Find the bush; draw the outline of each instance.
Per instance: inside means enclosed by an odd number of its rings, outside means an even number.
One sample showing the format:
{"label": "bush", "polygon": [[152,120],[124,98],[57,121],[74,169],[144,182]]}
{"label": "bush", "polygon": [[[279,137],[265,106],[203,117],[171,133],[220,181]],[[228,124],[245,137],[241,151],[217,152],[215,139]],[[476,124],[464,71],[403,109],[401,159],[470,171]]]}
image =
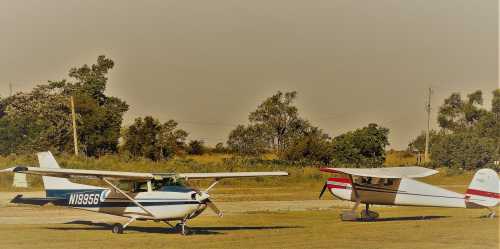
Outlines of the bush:
{"label": "bush", "polygon": [[188,149],[188,153],[192,155],[201,155],[205,153],[206,149],[204,145],[204,142],[200,140],[193,140],[189,142]]}

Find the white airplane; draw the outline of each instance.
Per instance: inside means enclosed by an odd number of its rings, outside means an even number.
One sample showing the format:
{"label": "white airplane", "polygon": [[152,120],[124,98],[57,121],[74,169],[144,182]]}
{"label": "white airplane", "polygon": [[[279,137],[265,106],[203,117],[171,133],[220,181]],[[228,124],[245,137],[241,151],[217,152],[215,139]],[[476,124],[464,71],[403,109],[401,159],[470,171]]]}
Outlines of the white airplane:
{"label": "white airplane", "polygon": [[[136,220],[147,220],[162,221],[174,228],[179,229],[182,235],[186,235],[188,231],[186,225],[187,221],[198,216],[208,207],[221,217],[223,214],[210,199],[209,191],[222,179],[227,178],[271,176],[287,176],[288,172],[248,172],[214,173],[142,173],[69,169],[61,169],[50,152],[40,152],[38,156],[40,167],[27,167],[21,166],[0,170],[0,173],[10,172],[37,175],[41,175],[46,192],[46,198],[24,198],[20,195],[13,199],[12,203],[19,203],[39,205],[50,203],[57,205],[120,216],[130,218],[124,225],[117,223],[113,225],[112,232],[121,234],[126,227]],[[197,179],[214,179],[213,183],[203,191],[182,185],[180,180],[195,180]],[[109,188],[74,183],[65,178],[81,178],[102,180]],[[177,225],[173,226],[170,221],[180,221]]]}
{"label": "white airplane", "polygon": [[492,208],[498,205],[500,196],[500,185],[497,173],[491,169],[481,169],[476,172],[465,194],[461,194],[415,180],[414,178],[426,177],[437,173],[438,171],[421,167],[413,166],[409,167],[373,168],[320,168],[322,172],[335,173],[334,177],[328,179],[321,192],[319,198],[323,195],[324,191],[328,188],[332,195],[340,199],[355,202],[353,209],[341,214],[341,220],[357,220],[356,209],[362,203],[367,205],[360,215],[362,220],[370,220],[378,218],[379,214],[369,210],[369,204],[384,205],[442,207],[467,208],[486,208],[490,210],[489,217],[494,217],[495,213]]}

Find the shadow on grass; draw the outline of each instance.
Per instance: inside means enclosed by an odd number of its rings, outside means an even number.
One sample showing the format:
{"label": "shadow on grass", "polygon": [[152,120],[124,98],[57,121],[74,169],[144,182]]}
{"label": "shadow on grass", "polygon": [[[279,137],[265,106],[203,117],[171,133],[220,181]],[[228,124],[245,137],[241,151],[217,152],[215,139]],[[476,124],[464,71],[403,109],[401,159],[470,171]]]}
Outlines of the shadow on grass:
{"label": "shadow on grass", "polygon": [[372,220],[358,218],[355,222],[380,222],[399,221],[411,221],[426,220],[430,220],[446,218],[451,217],[449,216],[412,216],[410,217],[393,217],[383,218],[379,218]]}
{"label": "shadow on grass", "polygon": [[[209,235],[224,234],[224,231],[265,230],[288,229],[304,228],[300,226],[227,226],[225,227],[189,227],[190,234],[199,235]],[[89,231],[107,230],[111,232],[112,224],[104,223],[96,223],[89,221],[75,221],[64,223],[69,224],[84,225],[89,227],[48,227],[45,229],[68,231],[86,230]],[[145,233],[177,234],[179,234],[178,230],[167,226],[161,227],[150,227],[128,226],[125,230],[125,234],[127,230],[131,231],[135,231]]]}

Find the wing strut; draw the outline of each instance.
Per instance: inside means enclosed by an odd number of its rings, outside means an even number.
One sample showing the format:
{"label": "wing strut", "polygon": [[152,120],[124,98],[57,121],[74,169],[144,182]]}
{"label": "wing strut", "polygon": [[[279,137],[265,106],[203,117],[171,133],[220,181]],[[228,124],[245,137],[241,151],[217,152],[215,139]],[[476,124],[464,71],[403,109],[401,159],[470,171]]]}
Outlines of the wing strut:
{"label": "wing strut", "polygon": [[352,210],[353,210],[353,212],[356,210],[360,203],[360,199],[359,194],[355,185],[356,185],[353,179],[352,175],[348,175],[352,184],[352,189],[354,192],[354,196],[356,201],[355,205]]}
{"label": "wing strut", "polygon": [[120,193],[135,204],[152,217],[155,218],[156,218],[154,214],[153,214],[147,209],[133,198],[126,193],[122,190],[117,187],[105,178],[101,178],[102,180],[118,192]]}

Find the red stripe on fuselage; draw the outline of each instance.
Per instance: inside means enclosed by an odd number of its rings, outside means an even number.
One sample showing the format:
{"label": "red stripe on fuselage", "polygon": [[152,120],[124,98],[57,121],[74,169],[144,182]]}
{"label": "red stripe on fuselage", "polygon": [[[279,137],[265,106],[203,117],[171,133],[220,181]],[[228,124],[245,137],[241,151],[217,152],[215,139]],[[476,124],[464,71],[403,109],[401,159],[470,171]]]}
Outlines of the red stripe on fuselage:
{"label": "red stripe on fuselage", "polygon": [[346,188],[348,187],[339,185],[331,184],[327,184],[327,188],[330,189],[334,188],[337,189],[348,189]]}
{"label": "red stripe on fuselage", "polygon": [[346,183],[351,184],[351,180],[348,178],[330,178],[327,180],[333,182]]}
{"label": "red stripe on fuselage", "polygon": [[479,190],[472,189],[468,189],[465,194],[474,195],[486,197],[500,199],[500,194],[498,193],[491,192]]}

